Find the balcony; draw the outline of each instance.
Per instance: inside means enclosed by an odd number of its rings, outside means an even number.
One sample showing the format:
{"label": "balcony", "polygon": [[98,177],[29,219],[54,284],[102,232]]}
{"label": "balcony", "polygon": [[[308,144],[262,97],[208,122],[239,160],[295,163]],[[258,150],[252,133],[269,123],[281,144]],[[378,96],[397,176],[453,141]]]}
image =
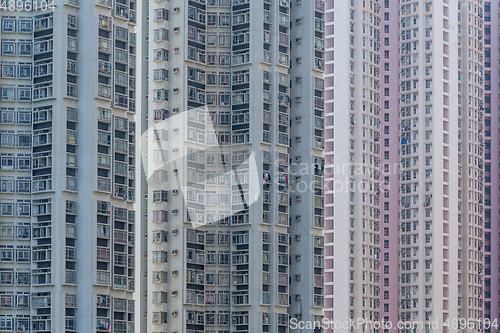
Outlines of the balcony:
{"label": "balcony", "polygon": [[66,270],[65,273],[65,283],[68,284],[76,284],[76,272],[71,270]]}
{"label": "balcony", "polygon": [[128,109],[128,97],[129,96],[116,93],[115,94],[114,106],[116,107],[120,107],[121,108]]}
{"label": "balcony", "polygon": [[76,191],[76,179],[75,177],[71,177],[67,176],[66,179],[66,190],[69,191]]}
{"label": "balcony", "polygon": [[116,3],[115,10],[115,16],[126,20],[129,20],[129,7],[118,3]]}
{"label": "balcony", "polygon": [[98,66],[98,72],[100,75],[104,75],[110,77],[111,77],[112,67],[111,63],[100,60],[99,59]]}
{"label": "balcony", "polygon": [[115,162],[115,167],[114,171],[116,175],[118,175],[126,177],[128,176],[128,168],[127,164],[118,162]]}
{"label": "balcony", "polygon": [[125,276],[119,276],[115,275],[113,279],[114,280],[113,285],[114,288],[119,289],[127,289],[127,277]]}
{"label": "balcony", "polygon": [[[132,112],[133,113],[137,112],[136,111],[136,104],[135,100],[131,99],[129,101],[129,106],[128,111]],[[135,90],[135,87],[134,88]]]}
{"label": "balcony", "polygon": [[98,154],[98,159],[98,164],[97,162],[99,168],[111,169],[111,156]]}
{"label": "balcony", "polygon": [[114,233],[114,242],[125,244],[127,244],[127,239],[128,239],[126,231],[115,230]]}
{"label": "balcony", "polygon": [[129,60],[128,52],[122,50],[118,48],[115,48],[115,61],[118,62],[125,64],[128,64],[128,58]]}
{"label": "balcony", "polygon": [[127,187],[125,186],[120,185],[116,184],[114,188],[114,197],[117,198],[123,198],[123,200],[126,200],[127,198]]}
{"label": "balcony", "polygon": [[110,250],[109,248],[97,247],[96,251],[97,254],[96,259],[99,261],[104,261],[109,262],[110,260]]}
{"label": "balcony", "polygon": [[111,86],[103,84],[98,84],[98,92],[97,94],[98,98],[102,98],[107,100],[111,100],[111,95],[112,89],[111,91]]}
{"label": "balcony", "polygon": [[136,24],[136,21],[137,15],[136,11],[132,10],[130,10],[130,17],[129,22],[134,23],[132,24]]}
{"label": "balcony", "polygon": [[317,287],[323,288],[324,286],[324,276],[320,275],[315,275],[314,278],[314,286]]}
{"label": "balcony", "polygon": [[110,238],[111,235],[110,230],[110,226],[101,224],[98,224],[97,227],[97,237],[106,238]]}
{"label": "balcony", "polygon": [[314,262],[313,262],[315,267],[318,267],[323,268],[324,266],[324,258],[323,256],[315,255],[314,258]]}
{"label": "balcony", "polygon": [[128,153],[128,142],[123,140],[117,139],[115,139],[115,152],[126,154]]}
{"label": "balcony", "polygon": [[313,304],[314,307],[324,307],[324,296],[318,295],[314,295]]}
{"label": "balcony", "polygon": [[97,182],[97,191],[108,192],[108,194],[111,190],[111,180],[106,178],[102,178],[98,177]]}
{"label": "balcony", "polygon": [[325,31],[325,23],[324,21],[317,18],[315,18],[315,30],[317,30],[323,32]]}
{"label": "balcony", "polygon": [[110,54],[112,53],[112,41],[109,39],[101,37],[99,37],[98,40],[98,50],[102,52],[104,52]]}
{"label": "balcony", "polygon": [[115,253],[114,256],[114,265],[117,266],[122,266],[126,267],[127,265],[127,255],[125,254],[119,253]]}
{"label": "balcony", "polygon": [[289,263],[289,258],[288,254],[280,253],[278,255],[278,264],[283,265],[288,265]]}
{"label": "balcony", "polygon": [[31,305],[33,309],[42,308],[50,308],[51,306],[51,297],[49,296],[33,296]]}
{"label": "balcony", "polygon": [[109,286],[110,284],[110,272],[106,271],[97,271],[97,275],[96,284],[101,285],[105,285]]}
{"label": "balcony", "polygon": [[107,132],[102,131],[98,131],[98,144],[103,145],[110,146],[111,144],[111,134]]}
{"label": "balcony", "polygon": [[97,323],[96,330],[102,332],[109,332],[111,321],[109,318],[97,318]]}
{"label": "balcony", "polygon": [[314,227],[319,228],[324,228],[324,218],[319,216],[315,216],[314,219]]}
{"label": "balcony", "polygon": [[278,296],[277,305],[286,306],[290,305],[289,304],[289,298],[288,293],[278,293]]}
{"label": "balcony", "polygon": [[315,10],[322,12],[324,12],[325,8],[325,5],[324,1],[320,0],[315,0]]}
{"label": "balcony", "polygon": [[324,71],[324,68],[325,64],[324,60],[319,58],[315,58],[314,65],[314,69],[320,71]]}
{"label": "balcony", "polygon": [[98,0],[97,3],[97,5],[99,5],[107,7],[112,8],[112,0]]}
{"label": "balcony", "polygon": [[129,77],[127,73],[116,71],[115,74],[115,84],[116,84],[128,87],[129,85]]}
{"label": "balcony", "polygon": [[[127,290],[130,291],[134,291],[135,289],[135,282],[134,278],[129,277],[128,279],[128,283]],[[132,331],[133,333],[133,328]]]}
{"label": "balcony", "polygon": [[284,273],[278,273],[278,285],[283,285],[288,286],[289,284],[289,278],[288,274]]}

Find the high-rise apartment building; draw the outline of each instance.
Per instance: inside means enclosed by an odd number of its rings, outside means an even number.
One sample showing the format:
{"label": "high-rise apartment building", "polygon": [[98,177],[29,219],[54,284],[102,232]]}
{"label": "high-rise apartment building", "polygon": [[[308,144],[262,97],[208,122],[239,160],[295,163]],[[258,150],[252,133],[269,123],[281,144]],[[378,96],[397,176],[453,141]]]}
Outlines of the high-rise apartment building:
{"label": "high-rise apartment building", "polygon": [[289,320],[321,320],[324,297],[323,251],[324,95],[324,1],[251,1],[247,0],[171,1],[149,1],[148,122],[146,168],[148,172],[147,213],[148,239],[147,266],[147,332],[289,332]]}
{"label": "high-rise apartment building", "polygon": [[380,312],[379,296],[380,284],[380,175],[380,9],[377,1],[326,1],[327,37],[326,111],[327,139],[325,156],[326,162],[326,228],[325,232],[327,253],[326,262],[326,273],[329,292],[326,296],[325,317],[332,320],[343,321],[356,318],[365,318],[372,321],[378,321]]}
{"label": "high-rise apartment building", "polygon": [[85,1],[65,0],[40,2],[37,11],[29,10],[30,1],[15,1],[15,7],[1,10],[1,88],[0,243],[0,330],[7,332],[134,332],[135,246],[135,159],[136,125],[134,121],[136,93],[136,57],[139,53],[134,31],[137,1],[105,0]]}
{"label": "high-rise apartment building", "polygon": [[[498,30],[494,29],[500,14],[500,7],[498,3],[493,1],[484,1],[484,8],[484,197],[484,304],[484,317],[492,321],[499,317],[500,309],[498,302],[500,293],[499,268],[500,261],[498,243],[499,228],[498,221],[500,212],[496,204],[500,198],[498,171],[499,160],[497,143],[499,139],[498,125],[497,120],[499,116],[499,106],[498,89],[500,82],[498,73],[499,55],[498,49],[500,45]],[[484,332],[496,332],[495,327]]]}
{"label": "high-rise apartment building", "polygon": [[[481,1],[385,1],[327,1],[327,109],[326,122],[334,131],[328,131],[326,151],[327,179],[326,243],[327,249],[327,285],[332,283],[331,302],[326,303],[325,316],[338,321],[357,319],[388,321],[395,325],[398,320],[428,322],[438,319],[441,324],[462,318],[474,320],[474,328],[468,327],[467,332],[479,332],[479,321],[483,316],[483,92],[483,5]],[[441,326],[437,329],[418,326],[411,332],[453,332],[453,327]],[[361,332],[363,328],[359,326],[352,330]]]}

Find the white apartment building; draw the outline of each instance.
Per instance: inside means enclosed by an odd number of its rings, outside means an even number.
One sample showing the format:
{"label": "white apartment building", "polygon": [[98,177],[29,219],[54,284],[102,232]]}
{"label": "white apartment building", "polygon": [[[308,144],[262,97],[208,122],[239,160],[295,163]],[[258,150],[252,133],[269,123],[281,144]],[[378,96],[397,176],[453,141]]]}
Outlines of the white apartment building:
{"label": "white apartment building", "polygon": [[[324,69],[324,3],[320,1],[267,1],[223,0],[197,1],[149,1],[149,65],[147,155],[148,185],[147,202],[148,252],[147,330],[153,332],[288,332],[290,319],[312,320],[321,318],[324,299],[323,234],[323,211],[324,85],[322,77]],[[308,185],[307,191],[297,189],[301,183]],[[299,173],[301,168],[308,168],[307,172]]]}
{"label": "white apartment building", "polygon": [[138,53],[135,30],[137,4],[135,0],[63,0],[53,6],[32,11],[26,10],[27,1],[16,1],[17,11],[1,11],[1,75],[0,82],[1,92],[0,237],[1,264],[0,273],[0,329],[5,332],[134,332],[135,246],[135,157],[136,125],[134,121],[136,94],[136,57]]}
{"label": "white apartment building", "polygon": [[[326,88],[332,107],[328,109],[326,123],[334,131],[328,132],[326,149],[327,179],[326,243],[327,249],[327,284],[332,281],[331,302],[327,302],[325,316],[341,321],[360,318],[397,321],[419,321],[428,324],[437,318],[442,323],[459,318],[474,320],[474,327],[464,328],[463,332],[480,332],[479,319],[483,318],[483,132],[483,6],[482,1],[327,1],[327,60],[327,67]],[[373,159],[381,164],[374,166],[375,206],[380,205],[380,215],[371,223],[369,205],[372,193],[357,189],[350,197],[332,186],[347,176],[351,185],[369,181],[371,147],[378,150]],[[454,332],[452,326],[435,328],[419,326],[404,332]],[[348,169],[338,171],[339,166],[350,163],[363,165],[362,176]],[[378,130],[383,141],[381,149],[377,148]],[[373,97],[377,101],[373,103],[373,114],[369,103]],[[328,197],[331,188],[334,195],[332,201]],[[376,270],[373,284],[371,268]],[[362,326],[352,330],[362,332]],[[379,194],[384,196],[379,204]]]}

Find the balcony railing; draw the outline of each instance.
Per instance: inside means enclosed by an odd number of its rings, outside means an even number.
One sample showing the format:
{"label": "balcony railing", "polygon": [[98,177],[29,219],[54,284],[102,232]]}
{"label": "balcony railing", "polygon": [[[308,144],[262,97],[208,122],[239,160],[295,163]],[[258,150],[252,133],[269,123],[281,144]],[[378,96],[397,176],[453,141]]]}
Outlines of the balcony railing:
{"label": "balcony railing", "polygon": [[123,289],[127,289],[127,277],[125,276],[117,276],[115,275],[113,279],[114,281],[113,286],[114,288]]}
{"label": "balcony railing", "polygon": [[116,3],[115,11],[115,15],[118,17],[128,20],[129,20],[129,7],[127,6],[122,5],[118,3]]}
{"label": "balcony railing", "polygon": [[96,283],[100,285],[110,285],[110,272],[106,271],[97,271],[97,276]]}
{"label": "balcony railing", "polygon": [[280,305],[287,306],[289,303],[289,297],[287,293],[278,293],[278,297],[277,304]]}
{"label": "balcony railing", "polygon": [[98,178],[97,182],[97,190],[99,191],[110,192],[111,190],[111,180],[106,178]]}
{"label": "balcony railing", "polygon": [[109,100],[111,100],[111,95],[112,89],[111,91],[111,86],[103,84],[98,84],[98,97],[103,98]]}
{"label": "balcony railing", "polygon": [[111,8],[112,6],[112,0],[98,0],[97,4],[103,6]]}
{"label": "balcony railing", "polygon": [[115,94],[115,107],[119,107],[128,109],[128,96],[116,93]]}
{"label": "balcony railing", "polygon": [[115,230],[114,233],[114,241],[118,243],[128,244],[127,243],[127,232],[118,230]]}

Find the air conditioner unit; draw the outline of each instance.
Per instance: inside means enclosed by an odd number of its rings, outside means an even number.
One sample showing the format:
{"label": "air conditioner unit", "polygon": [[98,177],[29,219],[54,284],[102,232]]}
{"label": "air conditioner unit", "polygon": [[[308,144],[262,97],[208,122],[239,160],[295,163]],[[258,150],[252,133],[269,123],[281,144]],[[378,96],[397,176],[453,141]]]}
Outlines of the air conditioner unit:
{"label": "air conditioner unit", "polygon": [[301,255],[295,255],[296,262],[297,261],[301,261]]}
{"label": "air conditioner unit", "polygon": [[301,64],[302,59],[299,57],[300,58],[296,58],[296,62],[297,64]]}
{"label": "air conditioner unit", "polygon": [[177,255],[178,254],[178,250],[173,250],[172,253],[172,255]]}
{"label": "air conditioner unit", "polygon": [[[178,174],[178,169],[173,169],[173,174],[176,175]],[[174,131],[175,134],[176,129],[178,133],[178,131],[176,128]]]}
{"label": "air conditioner unit", "polygon": [[302,79],[301,77],[296,77],[295,81],[298,83],[301,83]]}
{"label": "air conditioner unit", "polygon": [[301,200],[301,196],[296,196],[296,202],[300,202]]}
{"label": "air conditioner unit", "polygon": [[295,217],[296,221],[301,221],[301,215],[296,215]]}
{"label": "air conditioner unit", "polygon": [[176,209],[174,210],[172,210],[172,214],[177,215],[178,214],[178,210]]}
{"label": "air conditioner unit", "polygon": [[301,235],[295,235],[295,239],[296,241],[300,241],[301,239]]}
{"label": "air conditioner unit", "polygon": [[174,27],[174,33],[179,33],[180,29],[179,27]]}
{"label": "air conditioner unit", "polygon": [[179,230],[176,229],[172,230],[172,235],[178,235],[178,231]]}
{"label": "air conditioner unit", "polygon": [[173,13],[179,13],[180,12],[180,8],[178,7],[174,7],[173,11],[175,12]]}
{"label": "air conditioner unit", "polygon": [[301,279],[301,275],[295,275],[295,279],[296,281],[300,281]]}
{"label": "air conditioner unit", "polygon": [[179,94],[179,88],[175,88],[174,87],[173,92],[177,94],[178,92]]}
{"label": "air conditioner unit", "polygon": [[174,114],[176,114],[180,111],[179,110],[178,108],[174,108],[173,111]]}
{"label": "air conditioner unit", "polygon": [[299,44],[300,44],[302,39],[300,38],[296,38],[296,43]]}
{"label": "air conditioner unit", "polygon": [[174,271],[172,271],[172,275],[177,276],[178,275],[178,271],[176,270]]}
{"label": "air conditioner unit", "polygon": [[177,311],[173,311],[172,314],[172,316],[177,316],[178,314],[178,312]]}
{"label": "air conditioner unit", "polygon": [[300,301],[301,299],[301,295],[295,295],[295,299],[296,301]]}
{"label": "air conditioner unit", "polygon": [[302,3],[302,0],[296,0],[296,4],[299,5],[303,4]]}
{"label": "air conditioner unit", "polygon": [[178,153],[178,149],[173,149],[173,153],[176,154]]}
{"label": "air conditioner unit", "polygon": [[179,193],[177,189],[175,189],[172,191],[174,195],[177,195]]}
{"label": "air conditioner unit", "polygon": [[174,48],[174,53],[177,54],[179,53],[179,48]]}
{"label": "air conditioner unit", "polygon": [[301,97],[297,97],[295,98],[296,102],[297,103],[301,103]]}
{"label": "air conditioner unit", "polygon": [[296,137],[295,140],[297,142],[301,142],[301,137]]}
{"label": "air conditioner unit", "polygon": [[299,116],[300,117],[296,117],[295,119],[297,123],[300,123],[301,121],[301,117]]}
{"label": "air conditioner unit", "polygon": [[301,24],[302,23],[302,19],[301,18],[297,18],[296,20],[296,24]]}
{"label": "air conditioner unit", "polygon": [[179,74],[179,68],[174,68],[173,71],[173,73],[177,74],[178,72]]}
{"label": "air conditioner unit", "polygon": [[178,292],[176,291],[172,291],[172,296],[177,296]]}

